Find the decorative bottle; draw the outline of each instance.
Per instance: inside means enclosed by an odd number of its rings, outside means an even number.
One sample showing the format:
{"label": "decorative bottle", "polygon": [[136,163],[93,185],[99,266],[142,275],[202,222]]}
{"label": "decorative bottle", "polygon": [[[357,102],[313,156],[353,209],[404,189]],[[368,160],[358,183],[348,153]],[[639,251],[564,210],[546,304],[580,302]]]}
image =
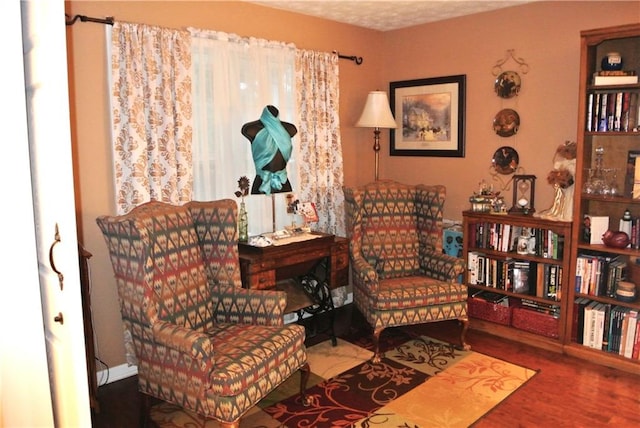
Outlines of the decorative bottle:
{"label": "decorative bottle", "polygon": [[238,239],[241,242],[248,242],[248,217],[244,201],[240,202],[240,207],[238,215],[238,230],[239,234]]}
{"label": "decorative bottle", "polygon": [[628,237],[631,237],[632,227],[632,219],[631,214],[629,209],[626,209],[622,217],[619,222],[619,231],[626,233]]}

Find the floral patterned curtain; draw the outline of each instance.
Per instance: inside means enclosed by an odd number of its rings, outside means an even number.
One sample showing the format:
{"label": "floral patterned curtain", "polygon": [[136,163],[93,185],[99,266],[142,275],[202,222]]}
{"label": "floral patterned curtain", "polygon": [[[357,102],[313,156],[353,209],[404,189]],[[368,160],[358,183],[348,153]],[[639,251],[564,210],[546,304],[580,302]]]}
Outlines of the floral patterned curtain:
{"label": "floral patterned curtain", "polygon": [[300,157],[298,165],[300,175],[299,196],[300,201],[315,201],[320,221],[313,228],[328,233],[345,236],[345,219],[343,187],[343,164],[341,142],[339,128],[339,79],[338,54],[303,50],[298,50],[296,57],[296,92],[299,116],[299,148]]}
{"label": "floral patterned curtain", "polygon": [[177,204],[191,200],[193,183],[192,162],[191,52],[191,38],[189,32],[145,25],[115,22],[111,34],[111,80],[112,123],[115,172],[115,195],[118,215],[126,213],[136,206],[149,200],[157,200]]}

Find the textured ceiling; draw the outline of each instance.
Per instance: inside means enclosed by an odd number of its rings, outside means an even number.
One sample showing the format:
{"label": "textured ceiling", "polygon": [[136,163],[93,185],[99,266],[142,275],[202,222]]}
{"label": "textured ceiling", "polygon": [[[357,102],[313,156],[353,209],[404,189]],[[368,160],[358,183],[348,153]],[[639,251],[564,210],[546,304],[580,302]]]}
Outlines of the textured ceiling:
{"label": "textured ceiling", "polygon": [[326,0],[322,1],[310,0],[284,1],[272,0],[248,1],[265,6],[289,11],[382,31],[397,29],[497,9],[527,3],[536,0],[481,0],[473,1],[457,0],[435,1],[413,0],[398,1],[380,0],[369,1],[357,0]]}

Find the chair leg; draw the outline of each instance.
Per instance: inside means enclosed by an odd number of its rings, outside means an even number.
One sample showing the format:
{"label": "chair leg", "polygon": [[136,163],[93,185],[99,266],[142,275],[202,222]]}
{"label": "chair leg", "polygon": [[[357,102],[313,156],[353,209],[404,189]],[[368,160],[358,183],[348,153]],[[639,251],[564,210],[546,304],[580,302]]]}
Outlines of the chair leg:
{"label": "chair leg", "polygon": [[308,363],[305,363],[300,369],[301,378],[300,381],[300,389],[301,401],[304,407],[311,405],[310,400],[306,393],[306,388],[310,375],[310,367]]}
{"label": "chair leg", "polygon": [[376,363],[376,364],[381,362],[381,359],[384,355],[385,354],[380,352],[380,338],[382,331],[386,328],[384,327],[376,327],[378,328],[374,328],[373,335],[374,354],[372,358],[372,363]]}
{"label": "chair leg", "polygon": [[224,428],[239,428],[240,426],[240,421],[238,420],[234,422],[219,422],[220,426]]}
{"label": "chair leg", "polygon": [[149,422],[150,422],[151,398],[150,396],[144,393],[139,392],[140,400],[140,405],[139,426],[142,428],[146,428],[150,426]]}
{"label": "chair leg", "polygon": [[461,327],[460,338],[460,349],[467,351],[471,349],[470,345],[466,343],[466,335],[469,325],[469,321],[468,317],[463,317],[465,318],[459,318],[458,321]]}

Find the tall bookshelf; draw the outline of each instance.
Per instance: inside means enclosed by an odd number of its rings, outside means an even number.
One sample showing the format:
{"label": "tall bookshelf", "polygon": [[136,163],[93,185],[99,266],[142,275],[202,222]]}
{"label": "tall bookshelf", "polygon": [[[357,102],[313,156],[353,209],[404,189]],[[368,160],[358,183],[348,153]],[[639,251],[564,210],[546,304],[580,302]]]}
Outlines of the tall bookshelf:
{"label": "tall bookshelf", "polygon": [[[595,254],[605,259],[604,266],[610,267],[606,258],[616,258],[626,265],[625,274],[627,279],[635,283],[640,293],[640,265],[635,263],[640,256],[640,246],[618,249],[593,242],[586,233],[585,216],[590,218],[596,216],[604,219],[604,227],[613,231],[619,231],[619,221],[626,209],[630,210],[633,219],[640,219],[640,197],[633,198],[634,168],[632,164],[627,177],[628,158],[633,151],[640,153],[640,133],[637,128],[640,124],[639,102],[632,102],[628,109],[631,120],[631,126],[620,125],[607,123],[602,127],[595,123],[594,100],[605,95],[611,100],[619,98],[621,94],[637,100],[640,95],[640,85],[636,83],[626,84],[601,83],[595,86],[594,74],[601,69],[602,58],[610,52],[618,52],[623,57],[623,70],[631,70],[640,75],[640,23],[581,32],[581,47],[577,147],[577,172],[574,205],[574,227],[572,234],[570,277],[582,276],[581,262],[585,254]],[[596,305],[609,316],[604,319],[605,346],[591,346],[581,343],[575,328],[567,324],[564,345],[564,352],[603,365],[640,374],[640,360],[622,356],[607,343],[611,333],[611,308],[620,307],[629,311],[640,311],[640,297],[631,302],[623,302],[600,291],[591,291],[575,286],[570,288],[567,301],[567,320],[572,320],[577,325],[585,326],[579,303]],[[617,190],[613,196],[609,189],[594,189],[594,172],[598,179],[597,162],[605,169],[607,185]],[[617,111],[614,103],[613,115],[617,117]]]}
{"label": "tall bookshelf", "polygon": [[[543,348],[561,352],[566,339],[567,312],[566,291],[569,283],[569,268],[572,222],[554,221],[521,215],[506,215],[469,211],[464,211],[463,216],[463,253],[468,266],[464,281],[469,291],[470,306],[479,302],[473,297],[486,292],[501,298],[509,307],[494,307],[487,317],[475,315],[470,307],[470,328],[483,331]],[[514,309],[530,311],[518,314],[530,314],[524,326],[515,324],[516,319],[511,319]],[[517,271],[523,264],[528,269],[527,284],[524,288],[517,283]],[[551,321],[551,326],[544,334],[526,328],[540,321]],[[554,307],[558,310],[551,315],[527,307],[523,304],[538,304],[542,307]],[[494,311],[507,313],[508,317],[496,322],[492,317]],[[518,249],[519,236],[527,242],[527,249]],[[550,285],[556,286],[552,292]],[[554,281],[549,280],[552,274]]]}

